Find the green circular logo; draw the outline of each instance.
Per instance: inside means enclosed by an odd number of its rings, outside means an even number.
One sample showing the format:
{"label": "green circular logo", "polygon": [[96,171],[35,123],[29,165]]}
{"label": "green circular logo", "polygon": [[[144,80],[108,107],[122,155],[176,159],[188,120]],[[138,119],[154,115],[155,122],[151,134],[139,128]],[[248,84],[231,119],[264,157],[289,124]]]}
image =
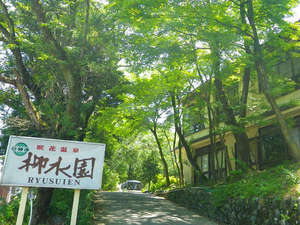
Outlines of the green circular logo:
{"label": "green circular logo", "polygon": [[28,146],[24,143],[17,143],[16,145],[12,147],[13,152],[18,156],[22,156],[26,154],[29,150]]}

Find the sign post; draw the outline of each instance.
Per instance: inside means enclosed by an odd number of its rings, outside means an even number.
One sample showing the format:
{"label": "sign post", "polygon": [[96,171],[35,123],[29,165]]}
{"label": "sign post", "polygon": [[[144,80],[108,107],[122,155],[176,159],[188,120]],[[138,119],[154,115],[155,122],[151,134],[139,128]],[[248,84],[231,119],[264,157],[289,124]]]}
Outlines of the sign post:
{"label": "sign post", "polygon": [[20,204],[18,212],[17,220],[16,225],[22,225],[23,223],[24,214],[26,205],[27,195],[28,197],[28,192],[29,188],[28,187],[24,187],[22,191]]}
{"label": "sign post", "polygon": [[25,137],[15,136],[10,136],[6,154],[2,177],[0,180],[0,185],[11,186],[24,186],[17,221],[17,225],[22,224],[28,191],[28,187],[38,187],[75,189],[72,212],[71,225],[75,225],[77,216],[78,206],[80,193],[80,189],[85,189],[98,190],[101,186],[103,166],[104,162],[105,144],[71,141],[52,139]]}
{"label": "sign post", "polygon": [[73,205],[72,210],[71,221],[71,225],[76,225],[77,214],[78,210],[79,203],[80,191],[79,189],[75,189],[74,192]]}

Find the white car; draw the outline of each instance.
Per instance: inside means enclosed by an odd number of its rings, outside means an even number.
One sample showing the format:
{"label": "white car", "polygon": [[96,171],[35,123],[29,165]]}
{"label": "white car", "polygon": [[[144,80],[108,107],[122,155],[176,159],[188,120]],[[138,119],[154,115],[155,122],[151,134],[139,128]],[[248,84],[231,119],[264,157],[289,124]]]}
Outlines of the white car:
{"label": "white car", "polygon": [[125,182],[120,184],[120,186],[121,190],[125,190],[123,189],[130,190],[141,190],[143,186],[141,182],[136,180],[128,180]]}

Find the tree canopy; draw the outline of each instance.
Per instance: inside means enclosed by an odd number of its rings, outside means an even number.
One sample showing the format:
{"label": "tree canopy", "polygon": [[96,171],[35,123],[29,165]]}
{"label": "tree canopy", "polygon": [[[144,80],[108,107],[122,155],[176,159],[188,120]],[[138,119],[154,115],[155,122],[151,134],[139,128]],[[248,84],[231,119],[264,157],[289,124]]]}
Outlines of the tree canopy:
{"label": "tree canopy", "polygon": [[[292,64],[299,56],[299,23],[289,23],[286,18],[297,4],[298,0],[203,0],[199,1],[181,0],[111,0],[107,1],[85,0],[55,0],[51,1],[29,0],[0,0],[0,108],[5,126],[2,130],[2,147],[6,145],[8,135],[17,135],[56,138],[83,141],[105,142],[107,146],[104,173],[104,189],[114,189],[118,183],[130,179],[140,179],[147,183],[157,179],[158,172],[163,174],[167,186],[171,185],[170,176],[177,176],[183,185],[183,164],[188,162],[205,181],[202,169],[197,162],[188,137],[191,133],[205,128],[209,130],[210,151],[217,157],[217,140],[224,143],[223,136],[226,132],[232,132],[236,141],[238,160],[247,167],[251,167],[250,146],[245,126],[260,120],[261,109],[273,109],[290,150],[290,154],[296,161],[300,160],[299,146],[291,137],[291,128],[280,110],[275,98],[299,87],[299,73],[291,70],[292,77],[279,76],[273,68],[277,63],[291,59]],[[36,205],[35,225],[47,220],[47,208],[52,196],[52,190],[39,190]],[[181,147],[185,149],[187,161],[182,160]],[[268,105],[259,98],[263,93]],[[217,174],[208,174],[215,179]]]}

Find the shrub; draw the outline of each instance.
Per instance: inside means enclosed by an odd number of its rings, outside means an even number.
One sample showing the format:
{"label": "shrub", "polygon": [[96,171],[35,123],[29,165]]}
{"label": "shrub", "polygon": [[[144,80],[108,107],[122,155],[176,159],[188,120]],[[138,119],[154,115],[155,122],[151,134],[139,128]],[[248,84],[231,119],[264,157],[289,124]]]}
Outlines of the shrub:
{"label": "shrub", "polygon": [[216,185],[209,188],[199,187],[193,187],[171,191],[165,195],[168,199],[196,210],[201,214],[207,216],[216,220],[222,224],[235,225],[294,225],[299,224],[300,212],[299,183],[300,164],[296,163],[286,162],[281,165],[262,171],[250,171],[242,173],[239,171],[235,172],[226,183]]}
{"label": "shrub", "polygon": [[[0,225],[15,225],[18,212],[19,204],[20,200],[20,196],[18,194],[17,196],[13,196],[11,202],[7,204],[4,200],[5,199],[0,199]],[[27,205],[23,222],[24,225],[27,225],[29,220],[29,202],[27,202]]]}
{"label": "shrub", "polygon": [[[52,219],[52,223],[55,223],[55,221],[65,221],[66,225],[70,223],[73,200],[74,190],[58,189],[56,189],[51,200],[49,213]],[[78,213],[77,222],[78,225],[87,225],[91,224],[93,216],[93,211],[92,200],[94,193],[93,191],[84,190],[80,190],[80,197]]]}
{"label": "shrub", "polygon": [[175,178],[174,176],[170,176],[169,178],[170,182],[170,186],[168,188],[166,181],[166,180],[163,174],[158,174],[156,177],[156,183],[155,183],[151,186],[151,190],[149,191],[154,192],[160,190],[169,190],[175,188],[179,185],[179,179]]}

